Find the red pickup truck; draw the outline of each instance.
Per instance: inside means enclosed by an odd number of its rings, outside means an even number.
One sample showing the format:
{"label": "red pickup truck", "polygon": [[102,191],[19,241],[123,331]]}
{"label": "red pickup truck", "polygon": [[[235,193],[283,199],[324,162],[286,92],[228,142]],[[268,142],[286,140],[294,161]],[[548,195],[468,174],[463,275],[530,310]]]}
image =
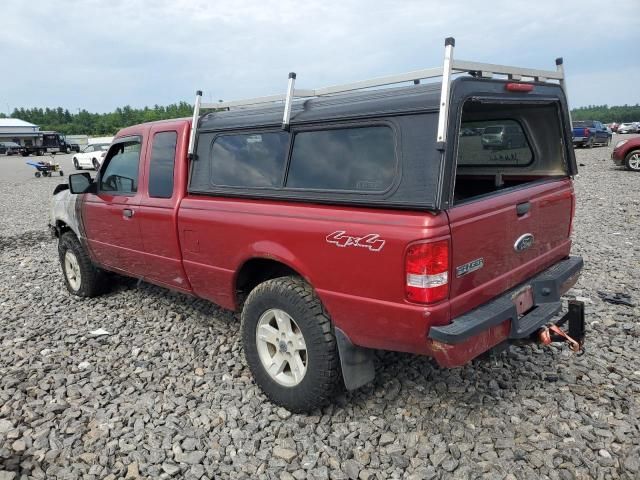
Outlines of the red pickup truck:
{"label": "red pickup truck", "polygon": [[[281,103],[193,115],[196,120],[181,119],[137,125],[119,131],[94,181],[87,172],[73,175],[54,192],[51,226],[59,241],[59,253],[67,289],[76,296],[97,296],[106,286],[105,270],[135,277],[242,312],[242,337],[246,359],[257,383],[273,401],[295,411],[309,410],[328,401],[342,381],[351,390],[373,380],[373,350],[382,349],[429,355],[444,367],[460,366],[488,350],[515,342],[567,341],[574,350],[580,350],[584,335],[584,306],[573,301],[564,317],[561,296],[575,283],[583,265],[581,258],[570,256],[572,222],[575,205],[572,177],[576,172],[567,104],[562,86],[547,80],[527,82],[481,78],[475,73],[449,81],[448,75],[459,64],[445,62],[444,83],[329,95],[314,90],[304,101],[287,103],[283,122]],[[515,129],[524,141],[494,149],[483,148],[482,131],[493,126]],[[492,64],[478,69],[511,75]],[[462,61],[458,70],[473,69]],[[547,70],[540,77],[555,78]]]}

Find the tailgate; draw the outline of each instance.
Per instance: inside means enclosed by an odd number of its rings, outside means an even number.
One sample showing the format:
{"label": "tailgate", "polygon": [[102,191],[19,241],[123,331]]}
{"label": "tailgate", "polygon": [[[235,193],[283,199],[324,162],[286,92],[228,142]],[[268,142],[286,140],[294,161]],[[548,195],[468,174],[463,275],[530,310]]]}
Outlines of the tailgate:
{"label": "tailgate", "polygon": [[505,191],[453,208],[448,212],[452,239],[450,299],[451,303],[451,316],[455,317],[499,295],[567,256],[570,250],[570,230],[574,197],[572,182],[568,179],[548,180]]}

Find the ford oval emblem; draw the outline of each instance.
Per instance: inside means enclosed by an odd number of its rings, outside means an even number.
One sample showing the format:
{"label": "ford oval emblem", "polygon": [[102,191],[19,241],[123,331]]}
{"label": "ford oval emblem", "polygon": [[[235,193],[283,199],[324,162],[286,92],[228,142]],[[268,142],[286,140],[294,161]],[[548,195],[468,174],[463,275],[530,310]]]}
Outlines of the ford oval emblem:
{"label": "ford oval emblem", "polygon": [[531,233],[526,233],[517,239],[514,245],[514,250],[517,252],[521,252],[525,250],[530,248],[534,243],[534,237]]}

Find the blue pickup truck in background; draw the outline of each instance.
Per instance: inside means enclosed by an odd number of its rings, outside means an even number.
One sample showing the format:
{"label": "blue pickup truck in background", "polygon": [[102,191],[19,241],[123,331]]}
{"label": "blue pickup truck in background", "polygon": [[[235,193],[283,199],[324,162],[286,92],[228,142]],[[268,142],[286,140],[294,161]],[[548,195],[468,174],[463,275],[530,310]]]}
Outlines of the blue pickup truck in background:
{"label": "blue pickup truck in background", "polygon": [[610,145],[612,134],[605,125],[598,121],[592,121],[573,121],[573,146],[580,146],[591,148],[597,144],[604,145]]}

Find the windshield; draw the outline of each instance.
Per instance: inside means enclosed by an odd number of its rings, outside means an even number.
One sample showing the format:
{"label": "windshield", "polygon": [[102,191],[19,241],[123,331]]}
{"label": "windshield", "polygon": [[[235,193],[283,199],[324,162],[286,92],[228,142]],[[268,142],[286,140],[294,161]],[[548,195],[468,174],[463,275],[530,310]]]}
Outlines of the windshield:
{"label": "windshield", "polygon": [[484,128],[484,134],[497,134],[502,132],[503,130],[503,126],[490,126],[492,127],[488,127]]}

